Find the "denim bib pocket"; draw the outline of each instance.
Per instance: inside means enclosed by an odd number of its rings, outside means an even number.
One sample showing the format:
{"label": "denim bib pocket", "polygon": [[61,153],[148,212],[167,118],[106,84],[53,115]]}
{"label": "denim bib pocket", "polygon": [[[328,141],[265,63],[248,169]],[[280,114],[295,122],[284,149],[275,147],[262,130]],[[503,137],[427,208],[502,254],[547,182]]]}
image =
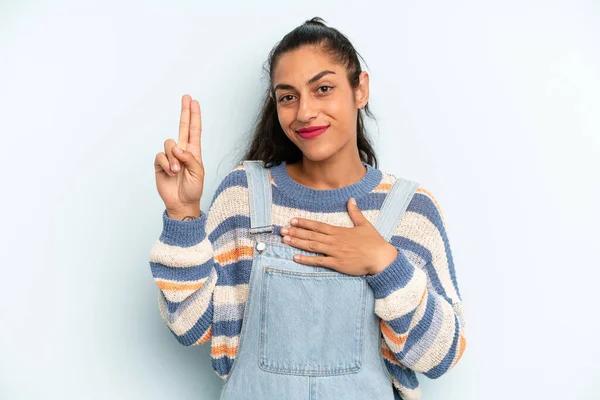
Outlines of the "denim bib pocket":
{"label": "denim bib pocket", "polygon": [[356,373],[361,369],[365,332],[365,300],[367,285],[365,277],[348,275],[332,270],[317,272],[313,269],[299,270],[300,265],[289,260],[278,259],[275,266],[265,265],[262,272],[259,351],[259,365],[262,370],[278,373],[317,376],[323,376]]}

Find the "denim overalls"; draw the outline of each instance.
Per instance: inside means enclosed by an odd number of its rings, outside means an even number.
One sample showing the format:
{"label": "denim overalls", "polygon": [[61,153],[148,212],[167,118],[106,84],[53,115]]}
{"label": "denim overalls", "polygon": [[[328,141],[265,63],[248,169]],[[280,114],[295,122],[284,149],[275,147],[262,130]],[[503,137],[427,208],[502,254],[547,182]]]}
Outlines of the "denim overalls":
{"label": "denim overalls", "polygon": [[[390,376],[381,354],[379,318],[374,312],[374,295],[364,276],[347,275],[328,268],[300,264],[293,261],[293,254],[320,255],[285,244],[273,234],[272,215],[272,200],[270,174],[260,161],[243,161],[248,181],[250,201],[251,232],[255,249],[237,354],[221,393],[220,400],[264,400],[268,399],[309,400],[394,400],[394,394]],[[418,186],[415,182],[397,179],[385,199],[375,226],[380,234],[388,241]]]}

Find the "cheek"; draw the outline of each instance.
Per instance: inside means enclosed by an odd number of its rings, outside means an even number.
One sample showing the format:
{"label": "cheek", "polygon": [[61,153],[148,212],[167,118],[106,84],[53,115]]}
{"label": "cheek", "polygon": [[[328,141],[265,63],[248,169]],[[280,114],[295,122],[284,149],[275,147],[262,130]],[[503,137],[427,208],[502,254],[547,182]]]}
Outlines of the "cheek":
{"label": "cheek", "polygon": [[336,103],[331,105],[328,109],[327,113],[332,116],[336,120],[336,124],[345,132],[350,132],[352,127],[356,126],[356,118],[357,116],[355,110],[346,103]]}
{"label": "cheek", "polygon": [[327,102],[323,104],[323,111],[333,117],[337,120],[338,124],[348,124],[352,118],[353,111],[353,104],[347,101],[346,97],[340,98],[339,97]]}
{"label": "cheek", "polygon": [[290,106],[284,107],[283,106],[276,109],[280,123],[281,123],[288,126],[292,124],[295,118],[296,114],[294,107],[288,107]]}
{"label": "cheek", "polygon": [[290,125],[291,126],[295,120],[295,113],[289,109],[282,108],[277,110],[278,114],[278,119],[279,123],[285,134],[291,141],[297,144],[297,140],[294,135],[291,131]]}

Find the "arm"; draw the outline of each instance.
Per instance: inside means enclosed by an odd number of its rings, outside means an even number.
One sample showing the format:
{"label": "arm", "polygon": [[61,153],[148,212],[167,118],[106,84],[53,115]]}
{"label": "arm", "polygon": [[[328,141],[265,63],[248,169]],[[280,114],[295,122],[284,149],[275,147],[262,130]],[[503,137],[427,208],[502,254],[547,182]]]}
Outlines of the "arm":
{"label": "arm", "polygon": [[414,371],[423,373],[430,378],[437,378],[450,370],[461,358],[466,346],[465,322],[463,317],[462,302],[457,283],[453,259],[441,211],[433,196],[421,187],[412,199],[406,212],[401,219],[391,241],[398,251],[396,259],[382,271],[366,277],[375,294],[375,313],[381,318],[380,327],[387,346],[383,350],[386,360],[395,368],[409,368]]}
{"label": "arm", "polygon": [[199,345],[209,340],[212,335],[213,307],[213,297],[218,278],[219,264],[217,255],[219,250],[215,244],[215,230],[221,230],[222,223],[234,209],[227,207],[231,200],[231,189],[236,183],[231,172],[223,180],[213,197],[208,214],[201,212],[199,218],[188,220],[175,219],[184,214],[169,214],[165,209],[163,213],[163,231],[151,250],[149,259],[152,275],[158,288],[158,300],[160,315],[177,340],[185,346]]}

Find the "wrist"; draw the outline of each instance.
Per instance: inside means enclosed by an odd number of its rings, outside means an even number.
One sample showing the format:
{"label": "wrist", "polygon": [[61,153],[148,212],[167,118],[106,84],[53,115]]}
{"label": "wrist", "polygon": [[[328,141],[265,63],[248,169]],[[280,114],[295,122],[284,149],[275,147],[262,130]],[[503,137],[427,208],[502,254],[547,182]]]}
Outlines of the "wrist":
{"label": "wrist", "polygon": [[398,256],[398,251],[396,247],[387,242],[385,247],[379,252],[380,256],[377,261],[369,270],[368,275],[375,275],[381,272],[396,260]]}
{"label": "wrist", "polygon": [[166,209],[168,217],[175,220],[186,221],[195,219],[200,218],[201,214],[200,205],[196,206],[189,206],[183,207],[176,209]]}

